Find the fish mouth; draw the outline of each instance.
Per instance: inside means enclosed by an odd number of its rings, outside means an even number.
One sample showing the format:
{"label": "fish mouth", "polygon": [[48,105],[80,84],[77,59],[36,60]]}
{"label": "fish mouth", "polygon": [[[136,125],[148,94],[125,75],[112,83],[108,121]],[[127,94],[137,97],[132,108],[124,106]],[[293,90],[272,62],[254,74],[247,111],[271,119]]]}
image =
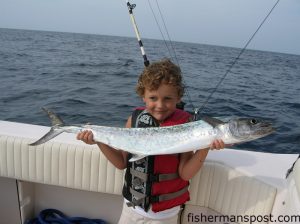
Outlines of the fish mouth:
{"label": "fish mouth", "polygon": [[254,135],[259,137],[263,137],[268,135],[276,131],[276,128],[272,126],[272,124],[268,122],[263,122],[265,123],[262,123],[257,126],[255,131],[254,132],[255,134]]}
{"label": "fish mouth", "polygon": [[276,131],[276,128],[272,127],[266,127],[256,132],[257,135],[259,135],[263,136],[268,135]]}

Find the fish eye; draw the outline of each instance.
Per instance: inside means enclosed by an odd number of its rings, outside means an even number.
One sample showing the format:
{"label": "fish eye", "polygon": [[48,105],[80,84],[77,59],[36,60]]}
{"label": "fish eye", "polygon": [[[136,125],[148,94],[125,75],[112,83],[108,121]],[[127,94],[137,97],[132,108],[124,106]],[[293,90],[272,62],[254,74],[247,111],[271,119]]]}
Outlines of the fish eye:
{"label": "fish eye", "polygon": [[252,124],[257,124],[257,120],[255,119],[251,119],[250,122]]}

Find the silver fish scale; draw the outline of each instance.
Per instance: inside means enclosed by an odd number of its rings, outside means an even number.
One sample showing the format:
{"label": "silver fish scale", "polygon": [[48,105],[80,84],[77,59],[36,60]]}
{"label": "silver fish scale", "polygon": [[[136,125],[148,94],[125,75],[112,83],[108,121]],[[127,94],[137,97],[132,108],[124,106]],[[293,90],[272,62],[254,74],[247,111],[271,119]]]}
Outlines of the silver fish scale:
{"label": "silver fish scale", "polygon": [[[45,143],[63,132],[74,133],[76,134],[84,130],[90,130],[93,132],[95,141],[104,143],[114,148],[123,150],[133,154],[137,154],[134,159],[138,159],[144,156],[151,155],[170,154],[181,153],[206,148],[216,139],[221,139],[226,144],[239,143],[249,141],[266,136],[275,131],[271,123],[253,118],[235,118],[231,119],[225,118],[221,120],[217,118],[205,119],[208,123],[201,120],[180,125],[155,128],[123,128],[89,125],[82,125],[64,126],[62,121],[56,117],[54,113],[44,109],[48,114],[53,124],[49,132],[39,139],[28,145],[35,146]],[[213,124],[214,128],[207,123]]]}
{"label": "silver fish scale", "polygon": [[211,126],[202,121],[197,121],[180,125],[156,128],[121,128],[100,126],[86,125],[85,128],[93,131],[95,141],[99,141],[118,149],[122,149],[130,152],[134,154],[143,154],[147,155],[176,153],[176,150],[184,150],[188,151],[198,149],[193,145],[197,140],[199,147],[207,146],[214,137],[208,134],[207,130],[213,130]]}

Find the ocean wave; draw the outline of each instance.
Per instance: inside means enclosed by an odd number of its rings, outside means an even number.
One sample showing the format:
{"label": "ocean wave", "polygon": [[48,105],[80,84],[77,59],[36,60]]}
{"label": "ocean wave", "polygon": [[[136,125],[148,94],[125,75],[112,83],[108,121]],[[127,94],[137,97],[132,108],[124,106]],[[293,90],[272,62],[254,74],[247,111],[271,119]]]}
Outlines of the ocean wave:
{"label": "ocean wave", "polygon": [[[135,107],[143,104],[134,91],[138,76],[144,68],[143,59],[136,50],[136,40],[131,38],[48,32],[13,30],[1,29],[1,35],[5,35],[0,52],[0,109],[0,117],[4,120],[49,125],[49,119],[40,111],[40,107],[48,107],[60,115],[70,123],[78,123],[87,122],[112,126],[123,126],[127,118]],[[237,64],[227,76],[210,99],[204,110],[207,115],[223,117],[228,116],[242,116],[259,117],[270,119],[278,129],[275,133],[265,138],[235,147],[276,152],[288,151],[293,152],[299,152],[300,108],[300,75],[300,56],[257,51],[250,51],[246,50]],[[238,53],[239,49],[196,44],[176,43],[176,50],[189,95],[184,97],[187,110],[192,110],[191,104],[200,108],[213,91]],[[163,41],[146,39],[144,43],[147,47],[147,51],[150,62],[155,61],[165,56],[169,57]]]}

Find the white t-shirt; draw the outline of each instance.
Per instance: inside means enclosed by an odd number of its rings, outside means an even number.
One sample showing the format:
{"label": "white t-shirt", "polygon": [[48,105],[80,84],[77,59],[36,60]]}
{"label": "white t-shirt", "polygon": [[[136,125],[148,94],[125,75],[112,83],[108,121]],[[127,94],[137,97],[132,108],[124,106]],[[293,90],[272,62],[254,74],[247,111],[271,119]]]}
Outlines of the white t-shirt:
{"label": "white t-shirt", "polygon": [[[150,205],[148,212],[145,212],[144,209],[139,206],[135,206],[135,208],[131,207],[129,208],[131,209],[135,212],[145,217],[152,219],[157,219],[157,220],[170,218],[177,215],[178,214],[180,210],[180,206],[178,206],[168,209],[158,212],[153,212],[152,210],[152,206]],[[128,200],[124,198],[124,202],[125,204],[129,202]]]}

